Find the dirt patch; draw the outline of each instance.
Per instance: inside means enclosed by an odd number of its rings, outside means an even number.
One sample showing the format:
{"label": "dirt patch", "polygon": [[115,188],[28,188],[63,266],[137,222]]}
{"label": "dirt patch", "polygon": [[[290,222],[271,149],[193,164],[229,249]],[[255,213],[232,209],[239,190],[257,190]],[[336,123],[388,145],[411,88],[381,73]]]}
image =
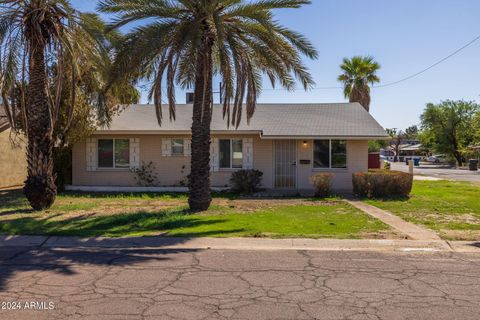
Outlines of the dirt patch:
{"label": "dirt patch", "polygon": [[305,206],[333,206],[337,205],[342,201],[318,201],[306,199],[232,199],[234,200],[226,199],[214,199],[212,204],[221,206],[225,206],[242,212],[253,212],[268,209],[274,209],[280,207],[296,206],[300,205]]}
{"label": "dirt patch", "polygon": [[379,231],[371,232],[361,232],[358,234],[359,238],[364,239],[389,239],[402,240],[409,239],[409,237],[393,229],[388,229]]}
{"label": "dirt patch", "polygon": [[480,230],[453,230],[443,229],[439,231],[441,232],[442,238],[452,240],[473,241],[479,241],[480,239]]}

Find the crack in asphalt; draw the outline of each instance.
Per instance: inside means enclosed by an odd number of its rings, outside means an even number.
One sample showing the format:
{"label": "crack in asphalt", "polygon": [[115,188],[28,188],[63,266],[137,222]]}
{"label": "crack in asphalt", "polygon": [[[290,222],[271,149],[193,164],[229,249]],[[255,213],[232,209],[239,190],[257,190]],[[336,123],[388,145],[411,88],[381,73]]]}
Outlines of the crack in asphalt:
{"label": "crack in asphalt", "polygon": [[480,281],[479,272],[480,254],[440,253],[325,252],[303,250],[293,251],[178,250],[136,249],[122,250],[66,249],[44,248],[43,244],[32,249],[17,248],[10,257],[0,258],[0,301],[54,301],[56,308],[50,311],[0,310],[0,319],[140,319],[144,320],[163,319],[343,319],[347,320],[380,319],[478,319],[480,314]]}

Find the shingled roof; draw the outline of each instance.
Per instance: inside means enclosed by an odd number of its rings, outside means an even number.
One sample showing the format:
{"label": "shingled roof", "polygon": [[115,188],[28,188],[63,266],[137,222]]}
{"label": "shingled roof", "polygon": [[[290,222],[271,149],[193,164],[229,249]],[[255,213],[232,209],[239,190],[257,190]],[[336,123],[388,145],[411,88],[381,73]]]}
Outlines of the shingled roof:
{"label": "shingled roof", "polygon": [[[389,137],[381,126],[359,103],[329,103],[327,104],[258,104],[255,114],[248,125],[244,118],[238,129],[227,126],[227,122],[222,116],[222,108],[219,104],[214,106],[211,128],[213,133],[253,132],[258,133],[265,138],[306,138],[311,137],[322,138],[357,138],[380,139]],[[153,105],[133,105],[128,107],[119,115],[115,117],[108,129],[99,129],[97,133],[189,133],[192,121],[192,105],[177,105],[176,121],[169,121],[167,105],[162,106],[164,117],[163,126],[158,126]]]}

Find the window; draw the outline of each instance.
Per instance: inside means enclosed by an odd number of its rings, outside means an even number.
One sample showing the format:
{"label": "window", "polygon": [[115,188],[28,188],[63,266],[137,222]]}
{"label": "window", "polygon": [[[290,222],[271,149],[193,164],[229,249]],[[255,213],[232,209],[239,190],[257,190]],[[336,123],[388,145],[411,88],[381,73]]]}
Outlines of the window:
{"label": "window", "polygon": [[243,141],[236,139],[223,139],[219,141],[219,156],[220,168],[225,168],[234,169],[243,167]]}
{"label": "window", "polygon": [[98,139],[98,168],[129,168],[130,162],[130,143],[129,139]]}
{"label": "window", "polygon": [[330,166],[329,149],[330,140],[315,140],[314,143],[314,168],[329,168]]}
{"label": "window", "polygon": [[314,140],[314,168],[324,169],[337,168],[346,168],[347,164],[346,141],[342,140]]}
{"label": "window", "polygon": [[331,143],[331,168],[346,168],[347,166],[346,141],[342,140],[332,140]]}
{"label": "window", "polygon": [[184,140],[182,139],[171,139],[171,144],[172,155],[184,155]]}

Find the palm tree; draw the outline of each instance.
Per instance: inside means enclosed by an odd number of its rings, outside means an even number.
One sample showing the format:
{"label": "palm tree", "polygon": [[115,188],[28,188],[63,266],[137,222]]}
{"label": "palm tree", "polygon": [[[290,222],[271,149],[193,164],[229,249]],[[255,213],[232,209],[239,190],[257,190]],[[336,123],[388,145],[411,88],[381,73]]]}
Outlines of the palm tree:
{"label": "palm tree", "polygon": [[262,88],[262,75],[266,74],[274,87],[278,83],[288,89],[294,89],[297,78],[306,90],[313,85],[313,80],[301,60],[300,54],[316,59],[317,52],[303,36],[282,26],[274,20],[272,10],[284,8],[297,8],[311,2],[300,0],[161,0],[150,1],[138,0],[102,0],[99,6],[101,11],[118,15],[111,28],[116,29],[135,21],[145,21],[143,25],[136,27],[129,33],[118,55],[116,76],[124,76],[133,72],[152,81],[151,96],[156,107],[158,121],[161,126],[162,82],[166,81],[170,120],[175,120],[175,83],[184,88],[194,87],[194,97],[192,121],[192,135],[191,170],[189,182],[189,206],[192,211],[207,210],[211,202],[210,185],[210,126],[213,108],[212,93],[212,77],[219,76],[223,83],[222,93],[223,115],[227,122],[236,127],[241,123],[244,102],[248,121],[253,116],[257,100]]}
{"label": "palm tree", "polygon": [[[40,210],[50,207],[54,202],[57,191],[55,183],[53,153],[55,126],[60,116],[64,101],[61,94],[67,91],[71,94],[70,102],[66,109],[67,118],[66,123],[71,123],[75,101],[78,91],[77,86],[81,77],[79,65],[87,57],[102,56],[102,43],[92,36],[93,29],[85,29],[87,22],[81,14],[71,8],[67,0],[2,0],[0,4],[0,89],[1,101],[6,111],[13,130],[24,130],[28,139],[27,152],[28,174],[23,191],[33,209]],[[104,105],[101,98],[99,106]],[[99,93],[99,98],[105,94]],[[72,81],[65,81],[66,77]],[[69,77],[64,76],[68,73]]]}
{"label": "palm tree", "polygon": [[[105,33],[106,24],[97,14],[89,13],[81,13],[80,18],[81,28],[73,29],[73,37],[80,43],[82,48],[93,48],[93,50],[87,50],[77,58],[78,73],[72,72],[71,66],[65,66],[63,74],[64,87],[60,95],[61,100],[58,117],[54,127],[53,138],[56,142],[53,151],[54,163],[54,173],[56,177],[56,186],[60,189],[71,182],[72,158],[72,149],[74,144],[83,141],[96,131],[98,127],[107,127],[113,114],[122,111],[121,105],[138,103],[140,94],[130,79],[117,83],[110,83],[110,71],[115,55],[117,43],[121,41],[122,37],[120,33],[114,32]],[[92,111],[96,112],[96,116],[92,116]],[[57,72],[55,67],[53,73]]]}
{"label": "palm tree", "polygon": [[355,56],[350,59],[344,57],[343,62],[340,67],[344,71],[338,78],[339,81],[343,82],[344,86],[344,96],[349,99],[350,102],[359,102],[368,112],[369,110],[371,101],[369,84],[372,84],[380,82],[380,78],[375,73],[380,69],[380,65],[375,61],[373,57],[368,56],[364,57],[360,56]]}

